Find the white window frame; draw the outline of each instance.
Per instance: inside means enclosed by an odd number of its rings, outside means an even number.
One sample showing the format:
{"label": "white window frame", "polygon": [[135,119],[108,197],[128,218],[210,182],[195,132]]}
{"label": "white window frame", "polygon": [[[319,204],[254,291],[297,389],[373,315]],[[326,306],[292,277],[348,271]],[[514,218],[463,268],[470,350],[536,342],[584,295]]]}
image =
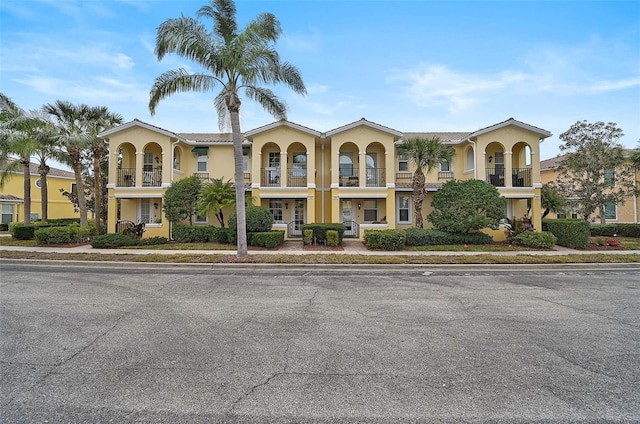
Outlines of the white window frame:
{"label": "white window frame", "polygon": [[206,155],[198,155],[197,160],[197,172],[208,172],[207,169],[208,156]]}
{"label": "white window frame", "polygon": [[[618,219],[617,214],[617,205],[614,203],[610,203],[605,205],[605,220],[616,220]],[[614,217],[607,217],[607,207],[612,205],[614,213]]]}
{"label": "white window frame", "polygon": [[[9,223],[13,222],[14,210],[15,209],[13,204],[2,204],[1,211],[1,215],[0,222],[4,224],[5,223]],[[7,221],[6,219],[8,216],[9,220]]]}
{"label": "white window frame", "polygon": [[[362,203],[363,217],[363,222],[378,222],[378,204],[377,199],[364,199]],[[371,212],[375,213],[374,219],[365,219],[366,215]]]}
{"label": "white window frame", "polygon": [[283,203],[282,199],[270,199],[269,202],[268,208],[274,218],[274,223],[283,223],[284,221]]}
{"label": "white window frame", "polygon": [[173,168],[177,170],[178,170],[182,169],[180,168],[181,164],[180,163],[181,159],[180,154],[180,148],[176,146],[174,149]]}
{"label": "white window frame", "polygon": [[[442,172],[450,172],[452,167],[452,162],[445,159],[443,159],[439,164],[441,173]],[[447,164],[446,165],[446,166],[443,165]]]}
{"label": "white window frame", "polygon": [[[396,202],[397,208],[397,224],[412,224],[412,196],[407,194],[402,194],[397,196]],[[407,220],[401,220],[401,211],[407,209]],[[408,199],[407,203],[406,208],[402,207],[402,198]]]}
{"label": "white window frame", "polygon": [[399,154],[398,157],[398,172],[409,172],[409,162],[408,155],[406,154]]}

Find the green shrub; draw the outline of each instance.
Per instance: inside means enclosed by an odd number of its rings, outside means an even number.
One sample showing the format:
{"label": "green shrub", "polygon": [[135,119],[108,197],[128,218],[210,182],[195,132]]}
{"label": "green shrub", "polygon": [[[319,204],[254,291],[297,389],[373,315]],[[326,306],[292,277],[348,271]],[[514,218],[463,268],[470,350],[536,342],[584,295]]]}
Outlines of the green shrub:
{"label": "green shrub", "polygon": [[590,232],[591,236],[596,236],[611,237],[616,236],[629,237],[640,238],[640,224],[628,224],[621,223],[617,224],[596,224],[590,226]]}
{"label": "green shrub", "polygon": [[0,223],[0,231],[8,231],[9,227],[9,224],[7,223]]}
{"label": "green shrub", "polygon": [[450,233],[433,229],[426,229],[410,228],[405,230],[406,234],[406,244],[410,246],[446,245],[461,244],[481,245],[494,243],[492,237],[487,234],[481,232],[461,233]]}
{"label": "green shrub", "polygon": [[388,230],[365,230],[364,237],[364,242],[368,249],[388,250],[391,251],[396,250],[400,250],[405,246],[406,238],[405,230],[386,229]]}
{"label": "green shrub", "polygon": [[212,226],[199,226],[175,225],[173,228],[173,237],[175,241],[186,243],[207,242],[228,243],[228,233],[230,229]]}
{"label": "green shrub", "polygon": [[548,220],[547,225],[550,232],[557,237],[556,243],[559,245],[571,248],[583,248],[587,246],[589,242],[590,230],[590,225],[587,221],[574,219],[566,219],[564,220]]}
{"label": "green shrub", "polygon": [[20,240],[30,240],[35,238],[35,234],[36,226],[34,225],[25,225],[21,223],[17,223],[12,226],[12,234],[13,238]]}
{"label": "green shrub", "polygon": [[48,218],[47,223],[53,226],[67,226],[73,224],[80,224],[80,218],[58,218],[56,219],[49,219]]}
{"label": "green shrub", "polygon": [[94,237],[91,244],[93,248],[115,248],[125,246],[132,246],[137,244],[137,240],[127,235],[118,233],[112,233],[108,234],[100,235]]}
{"label": "green shrub", "polygon": [[340,244],[338,231],[334,230],[328,230],[326,233],[327,241],[327,245],[330,246],[337,246]]}
{"label": "green shrub", "polygon": [[78,241],[77,233],[73,227],[65,226],[60,226],[58,227],[52,227],[40,228],[35,231],[35,237],[38,243],[43,245],[54,244],[64,244]]}
{"label": "green shrub", "polygon": [[556,242],[556,237],[552,233],[546,232],[538,232],[528,231],[519,234],[515,236],[513,242],[518,245],[520,245],[531,248],[550,248],[554,246]]}
{"label": "green shrub", "polygon": [[305,229],[304,231],[303,229],[303,244],[306,245],[311,245],[313,238],[313,230],[309,229]]}
{"label": "green shrub", "polygon": [[338,232],[339,244],[342,242],[343,236],[346,229],[344,224],[338,223],[313,223],[309,224],[304,224],[302,227],[303,232],[306,230],[310,230],[313,232],[312,241],[314,238],[316,243],[322,244],[326,243],[327,239],[327,231],[334,230]]}
{"label": "green shrub", "polygon": [[258,246],[268,248],[274,248],[281,245],[284,241],[284,231],[274,230],[275,231],[263,232],[251,233],[252,235],[250,244],[254,246]]}
{"label": "green shrub", "polygon": [[136,241],[136,245],[146,246],[153,245],[159,245],[168,243],[168,239],[165,237],[159,236],[155,236],[153,237],[141,239],[133,239]]}
{"label": "green shrub", "polygon": [[[250,205],[245,208],[246,216],[246,221],[247,243],[250,244],[249,239],[249,233],[266,232],[271,232],[274,221],[273,216],[268,208],[259,206]],[[229,224],[228,241],[233,244],[237,244],[237,216],[235,212],[229,216]]]}

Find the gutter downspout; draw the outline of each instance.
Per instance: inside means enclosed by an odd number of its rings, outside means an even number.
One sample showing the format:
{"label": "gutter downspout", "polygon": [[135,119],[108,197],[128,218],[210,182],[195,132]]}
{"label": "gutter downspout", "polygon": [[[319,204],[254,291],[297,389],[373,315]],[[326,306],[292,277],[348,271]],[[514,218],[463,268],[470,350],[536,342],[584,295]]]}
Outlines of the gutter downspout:
{"label": "gutter downspout", "polygon": [[321,208],[322,212],[321,213],[321,217],[322,223],[325,223],[325,146],[324,139],[321,143]]}

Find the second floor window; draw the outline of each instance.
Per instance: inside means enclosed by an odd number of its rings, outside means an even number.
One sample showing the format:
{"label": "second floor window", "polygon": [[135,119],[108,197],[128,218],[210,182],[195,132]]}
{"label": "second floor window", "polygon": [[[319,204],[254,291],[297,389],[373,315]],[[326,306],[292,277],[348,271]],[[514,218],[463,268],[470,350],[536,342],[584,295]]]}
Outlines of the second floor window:
{"label": "second floor window", "polygon": [[180,151],[178,147],[175,147],[174,149],[173,168],[177,170],[180,170]]}
{"label": "second floor window", "polygon": [[615,203],[611,203],[606,205],[605,206],[605,219],[613,220],[617,219],[617,208]]}
{"label": "second floor window", "polygon": [[443,159],[440,164],[440,171],[443,172],[449,172],[450,170],[450,162],[446,160]]}
{"label": "second floor window", "polygon": [[615,170],[613,169],[605,169],[604,172],[604,182],[605,186],[611,188],[615,187]]}
{"label": "second floor window", "polygon": [[339,158],[339,166],[340,176],[348,177],[353,176],[353,152],[341,152]]}
{"label": "second floor window", "polygon": [[407,195],[401,195],[397,197],[398,203],[398,223],[410,223],[411,221],[410,211],[411,203],[411,196]]}
{"label": "second floor window", "polygon": [[398,171],[401,172],[408,172],[409,170],[408,156],[405,154],[399,154],[398,159]]}
{"label": "second floor window", "polygon": [[198,155],[197,160],[197,172],[207,172],[207,161],[208,157],[205,155]]}

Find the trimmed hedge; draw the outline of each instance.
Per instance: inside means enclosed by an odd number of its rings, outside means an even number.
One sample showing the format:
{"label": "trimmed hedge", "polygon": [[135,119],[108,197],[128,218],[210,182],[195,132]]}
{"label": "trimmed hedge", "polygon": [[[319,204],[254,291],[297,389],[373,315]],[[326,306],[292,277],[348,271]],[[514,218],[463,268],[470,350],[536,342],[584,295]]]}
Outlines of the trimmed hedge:
{"label": "trimmed hedge", "polygon": [[82,228],[77,225],[72,225],[68,226],[46,227],[37,229],[35,232],[35,237],[38,243],[43,245],[56,244],[78,243],[89,239],[92,235],[92,228]]}
{"label": "trimmed hedge", "polygon": [[596,224],[590,226],[590,232],[591,236],[598,237],[611,237],[615,236],[628,237],[640,238],[640,224],[613,223],[615,224]]}
{"label": "trimmed hedge", "polygon": [[30,240],[35,238],[35,232],[37,227],[34,225],[26,225],[19,223],[15,223],[17,224],[13,225],[11,230],[13,238],[20,240]]}
{"label": "trimmed hedge", "polygon": [[177,225],[173,227],[173,239],[177,242],[189,243],[198,242],[204,242],[229,243],[229,232],[232,231],[228,228],[223,228],[210,225],[206,226],[199,226]]}
{"label": "trimmed hedge", "polygon": [[7,223],[0,223],[0,231],[8,231],[9,227],[9,224]]}
{"label": "trimmed hedge", "polygon": [[313,230],[309,229],[303,231],[303,244],[306,245],[311,245],[313,238]]}
{"label": "trimmed hedge", "polygon": [[556,244],[557,239],[552,233],[546,232],[538,232],[528,231],[519,234],[513,238],[513,242],[518,245],[520,245],[531,248],[551,248]]}
{"label": "trimmed hedge", "polygon": [[364,235],[364,242],[368,249],[387,250],[391,251],[400,250],[405,246],[406,238],[405,230],[385,229],[387,230],[365,230]]}
{"label": "trimmed hedge", "polygon": [[335,230],[328,230],[326,234],[327,236],[327,245],[330,246],[337,246],[340,244],[338,232]]}
{"label": "trimmed hedge", "polygon": [[305,230],[310,230],[313,232],[312,241],[315,237],[315,241],[320,244],[324,244],[327,240],[327,231],[333,230],[338,232],[338,238],[339,240],[338,245],[342,242],[344,233],[346,229],[344,224],[338,223],[313,223],[309,224],[304,224],[302,227],[303,235]]}
{"label": "trimmed hedge", "polygon": [[58,218],[56,219],[48,219],[46,222],[51,225],[56,226],[67,226],[73,224],[80,224],[80,218]]}
{"label": "trimmed hedge", "polygon": [[258,246],[268,248],[274,248],[281,245],[284,241],[285,231],[275,230],[274,231],[264,232],[251,233],[251,241],[250,245],[254,246]]}
{"label": "trimmed hedge", "polygon": [[590,230],[590,225],[588,221],[573,219],[566,219],[562,220],[547,220],[547,227],[552,234],[557,237],[556,243],[559,245],[571,248],[584,248],[589,244]]}
{"label": "trimmed hedge", "polygon": [[164,237],[154,237],[143,239],[136,239],[124,234],[116,233],[111,233],[109,234],[99,235],[94,237],[91,244],[93,248],[115,248],[127,246],[143,246],[165,244],[169,241]]}
{"label": "trimmed hedge", "polygon": [[410,246],[446,245],[463,244],[480,245],[493,243],[492,237],[487,234],[481,232],[467,233],[450,233],[433,229],[428,229],[410,228],[405,230],[406,234],[406,244]]}

